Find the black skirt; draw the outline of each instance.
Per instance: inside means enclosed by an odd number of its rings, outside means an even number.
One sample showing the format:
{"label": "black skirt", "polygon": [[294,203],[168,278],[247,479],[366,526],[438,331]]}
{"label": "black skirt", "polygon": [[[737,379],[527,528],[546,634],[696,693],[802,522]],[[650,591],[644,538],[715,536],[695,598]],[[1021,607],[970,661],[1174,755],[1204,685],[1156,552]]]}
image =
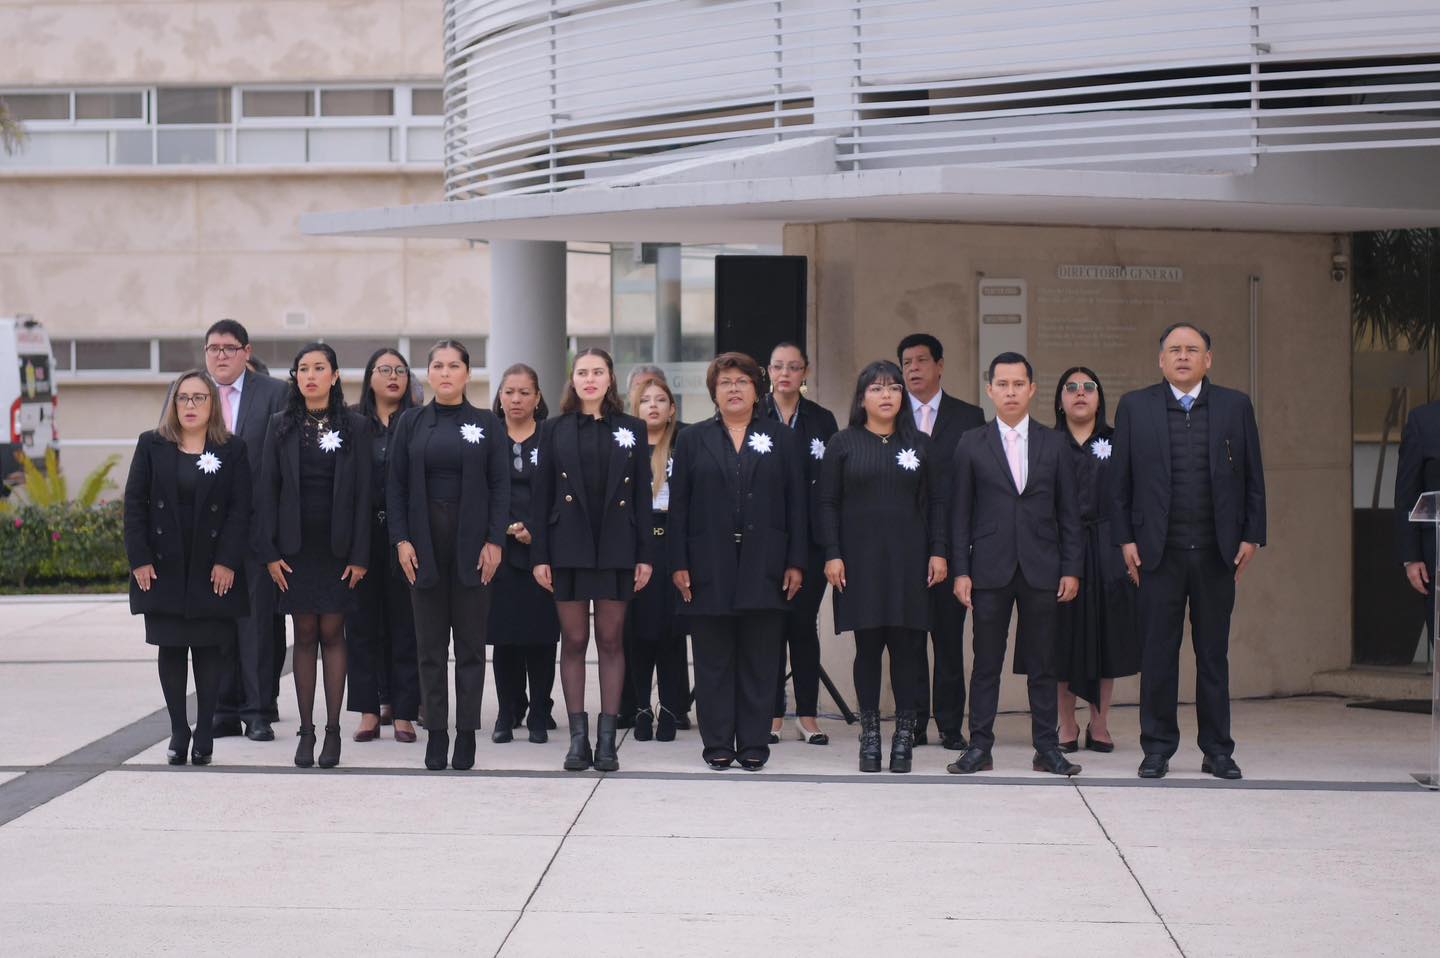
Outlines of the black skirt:
{"label": "black skirt", "polygon": [[619,570],[551,567],[555,601],[585,601],[606,600],[629,601],[633,594],[634,568]]}
{"label": "black skirt", "polygon": [[486,643],[494,645],[555,645],[559,639],[559,624],[553,596],[537,583],[529,569],[502,562],[492,582],[492,592]]}
{"label": "black skirt", "polygon": [[1086,524],[1083,574],[1079,593],[1074,600],[1059,607],[1057,662],[1057,680],[1068,682],[1073,693],[1089,702],[1099,702],[1099,681],[1137,674],[1140,670],[1140,632],[1138,618],[1138,591],[1128,578],[1119,546],[1111,545],[1108,522],[1092,522]]}
{"label": "black skirt", "polygon": [[653,513],[652,528],[654,543],[651,553],[654,558],[653,574],[647,586],[634,596],[628,615],[628,624],[634,638],[646,641],[661,641],[685,634],[685,626],[678,622],[676,606],[679,594],[671,581],[665,535],[667,512]]}
{"label": "black skirt", "polygon": [[[331,552],[328,515],[306,523],[302,531],[300,553],[282,558],[293,570],[285,574],[288,590],[279,592],[277,610],[283,614],[318,614],[351,613],[356,609],[355,591],[341,577],[348,563],[345,559],[335,557]],[[383,574],[383,570],[370,570],[377,574]]]}
{"label": "black skirt", "polygon": [[178,615],[162,613],[146,613],[144,617],[146,643],[166,647],[208,647],[223,646],[233,643],[236,638],[236,620],[232,618],[188,618]]}

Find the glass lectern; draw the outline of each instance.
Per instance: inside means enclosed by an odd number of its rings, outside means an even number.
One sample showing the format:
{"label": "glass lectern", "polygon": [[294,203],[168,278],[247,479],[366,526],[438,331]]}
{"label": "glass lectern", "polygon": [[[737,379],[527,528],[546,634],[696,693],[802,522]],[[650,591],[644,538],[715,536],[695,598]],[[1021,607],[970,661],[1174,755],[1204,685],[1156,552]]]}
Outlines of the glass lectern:
{"label": "glass lectern", "polygon": [[[1432,653],[1431,738],[1426,771],[1413,774],[1414,778],[1421,784],[1430,789],[1440,789],[1440,660]],[[1425,492],[1418,498],[1408,517],[1411,522],[1422,523],[1433,527],[1437,548],[1437,557],[1440,557],[1440,492]],[[1435,616],[1433,636],[1440,637],[1440,604],[1436,604],[1431,613]],[[1437,578],[1440,568],[1429,569],[1432,590],[1440,586],[1440,582]]]}

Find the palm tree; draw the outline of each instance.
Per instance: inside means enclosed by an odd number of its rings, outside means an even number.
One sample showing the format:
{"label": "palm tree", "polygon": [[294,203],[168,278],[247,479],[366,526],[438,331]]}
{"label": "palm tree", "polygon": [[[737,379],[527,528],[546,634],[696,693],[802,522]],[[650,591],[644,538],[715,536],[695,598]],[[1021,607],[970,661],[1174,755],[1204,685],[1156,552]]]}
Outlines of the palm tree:
{"label": "palm tree", "polygon": [[22,146],[26,137],[25,131],[19,121],[13,117],[6,102],[0,98],[0,146],[7,155],[12,154]]}

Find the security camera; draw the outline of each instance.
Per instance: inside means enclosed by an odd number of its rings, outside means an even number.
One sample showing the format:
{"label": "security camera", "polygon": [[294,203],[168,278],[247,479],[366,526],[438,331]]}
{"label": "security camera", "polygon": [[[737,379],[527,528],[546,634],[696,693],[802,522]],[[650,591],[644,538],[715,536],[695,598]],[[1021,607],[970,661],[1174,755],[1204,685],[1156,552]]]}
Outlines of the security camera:
{"label": "security camera", "polygon": [[1333,281],[1339,283],[1344,281],[1348,273],[1350,262],[1348,257],[1341,253],[1337,253],[1332,256],[1331,277]]}

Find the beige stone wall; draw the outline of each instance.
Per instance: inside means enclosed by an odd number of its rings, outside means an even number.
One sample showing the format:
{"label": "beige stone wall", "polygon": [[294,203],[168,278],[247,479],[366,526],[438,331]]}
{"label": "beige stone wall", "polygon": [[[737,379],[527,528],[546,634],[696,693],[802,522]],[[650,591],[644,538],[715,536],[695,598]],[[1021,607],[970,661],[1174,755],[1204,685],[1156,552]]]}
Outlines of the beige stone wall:
{"label": "beige stone wall", "polygon": [[[1068,364],[1091,364],[1106,385],[1112,410],[1122,388],[1158,381],[1156,336],[1168,322],[1186,318],[1207,327],[1215,337],[1215,381],[1250,391],[1249,275],[1260,277],[1257,411],[1265,461],[1269,511],[1268,542],[1240,587],[1232,633],[1232,692],[1236,697],[1309,692],[1315,672],[1349,665],[1351,636],[1351,456],[1348,286],[1330,279],[1331,235],[986,226],[958,224],[846,222],[787,227],[784,251],[811,256],[810,330],[821,402],[836,410],[846,407],[854,370],[875,357],[893,357],[895,342],[908,331],[932,331],[947,345],[945,384],[955,394],[975,402],[981,357],[977,355],[977,281],[982,276],[1026,279],[1028,286],[1030,357],[1037,367],[1036,418],[1050,422],[1055,380]],[[1181,284],[1059,281],[1057,264],[1179,265],[1185,273]],[[825,639],[826,670],[839,681],[849,676],[850,637]],[[1134,331],[1119,342],[1089,340],[1077,319],[1117,324]],[[1012,679],[1005,682],[1002,707],[1024,708],[1024,685]],[[1127,679],[1117,689],[1117,702],[1135,702],[1139,682]],[[1182,698],[1193,697],[1193,666],[1182,673]]]}

